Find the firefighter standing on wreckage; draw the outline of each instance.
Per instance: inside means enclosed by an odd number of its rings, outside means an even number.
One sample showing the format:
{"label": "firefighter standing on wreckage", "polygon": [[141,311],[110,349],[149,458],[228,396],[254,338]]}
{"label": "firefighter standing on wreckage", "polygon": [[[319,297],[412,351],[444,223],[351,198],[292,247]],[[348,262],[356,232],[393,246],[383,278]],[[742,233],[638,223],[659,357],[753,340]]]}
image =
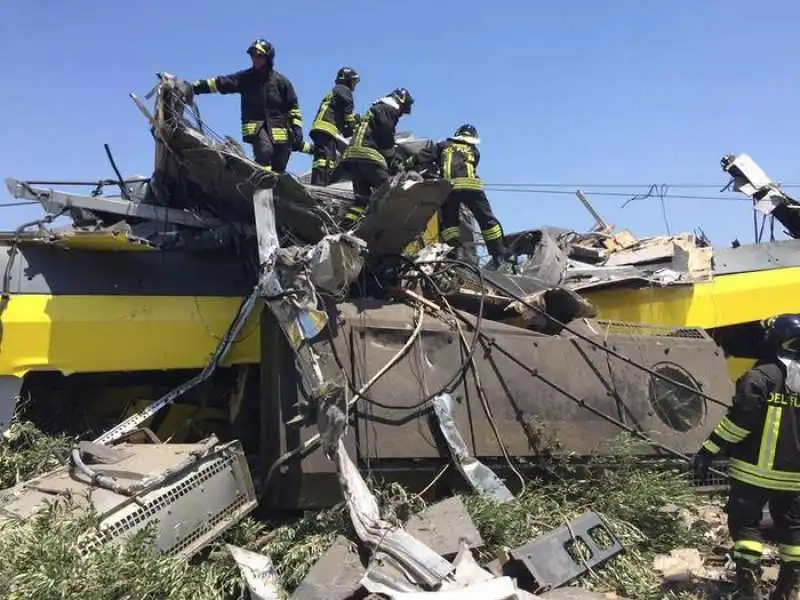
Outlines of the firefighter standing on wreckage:
{"label": "firefighter standing on wreckage", "polygon": [[736,567],[736,593],[731,597],[742,600],[763,598],[759,588],[764,541],[759,527],[764,507],[767,503],[775,526],[780,562],[779,576],[770,600],[800,600],[800,314],[784,314],[765,321],[764,353],[754,367],[739,378],[731,407],[693,459],[693,467],[698,479],[704,481],[713,458],[723,453],[729,456],[730,497],[727,504],[728,526],[733,542],[733,554]]}
{"label": "firefighter standing on wreckage", "polygon": [[389,95],[382,98],[373,104],[361,119],[352,137],[351,142],[343,154],[343,163],[349,174],[353,184],[354,196],[354,203],[345,216],[345,221],[357,222],[368,205],[372,193],[389,179],[390,174],[397,170],[398,166],[394,154],[396,127],[400,117],[410,113],[414,101],[409,91],[404,88],[397,88]]}
{"label": "firefighter standing on wreckage", "polygon": [[479,225],[488,251],[497,266],[504,261],[511,262],[510,253],[505,244],[503,229],[493,212],[477,172],[480,156],[478,148],[479,140],[476,128],[470,124],[464,124],[459,127],[452,136],[421,151],[419,155],[410,159],[410,164],[420,164],[423,168],[433,164],[440,172],[442,177],[451,183],[452,191],[441,207],[441,240],[455,248],[457,257],[461,255],[461,241],[460,208],[463,203],[469,208]]}
{"label": "firefighter standing on wreckage", "polygon": [[314,143],[311,181],[312,185],[325,186],[329,184],[331,174],[335,166],[338,146],[347,142],[343,138],[350,137],[357,123],[357,116],[354,110],[353,92],[360,78],[357,72],[349,67],[342,67],[337,73],[334,87],[323,99],[320,105],[309,134]]}
{"label": "firefighter standing on wreckage", "polygon": [[311,152],[310,144],[303,141],[302,120],[297,95],[290,80],[274,68],[275,51],[273,45],[261,38],[251,43],[247,50],[252,60],[252,67],[229,75],[223,75],[195,82],[192,87],[194,94],[216,93],[225,94],[239,94],[241,98],[242,139],[253,146],[254,160],[266,170],[284,173],[292,151]]}

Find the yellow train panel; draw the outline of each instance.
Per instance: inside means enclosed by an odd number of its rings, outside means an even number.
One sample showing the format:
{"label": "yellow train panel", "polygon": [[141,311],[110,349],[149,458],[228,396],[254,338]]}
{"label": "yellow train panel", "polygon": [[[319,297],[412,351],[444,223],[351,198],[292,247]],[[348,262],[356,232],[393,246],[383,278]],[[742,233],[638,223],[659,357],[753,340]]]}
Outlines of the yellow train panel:
{"label": "yellow train panel", "polygon": [[[754,322],[779,313],[800,311],[800,267],[787,268],[717,276],[711,282],[692,285],[633,289],[599,290],[583,294],[598,308],[598,317],[603,319],[638,322],[656,325],[697,327],[708,329]],[[734,381],[755,363],[752,359],[731,356],[727,358],[730,376]]]}
{"label": "yellow train panel", "polygon": [[800,267],[718,276],[711,282],[692,285],[630,289],[588,291],[584,294],[599,310],[599,318],[674,326],[689,326],[707,329],[756,321],[775,314],[800,311]]}
{"label": "yellow train panel", "polygon": [[[205,367],[218,341],[234,319],[241,301],[237,298],[212,297],[135,296],[87,295],[83,296],[17,295],[12,297],[1,317],[2,335],[0,339],[0,374],[21,377],[30,370],[55,370],[65,373],[159,370]],[[249,317],[223,365],[257,363],[260,359],[259,306]]]}

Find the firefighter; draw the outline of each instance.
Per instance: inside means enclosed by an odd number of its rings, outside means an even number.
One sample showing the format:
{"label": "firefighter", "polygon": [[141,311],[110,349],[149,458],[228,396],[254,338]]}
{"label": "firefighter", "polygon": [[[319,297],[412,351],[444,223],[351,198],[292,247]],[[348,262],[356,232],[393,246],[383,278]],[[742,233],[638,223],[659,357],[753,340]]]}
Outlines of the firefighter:
{"label": "firefighter", "polygon": [[289,79],[274,69],[275,50],[267,40],[257,39],[246,49],[252,60],[252,67],[232,74],[195,82],[192,87],[195,94],[214,93],[228,94],[239,93],[241,98],[242,139],[253,146],[254,160],[266,170],[284,173],[292,151],[311,152],[310,144],[304,142],[303,137],[301,114],[295,89]]}
{"label": "firefighter", "polygon": [[732,597],[742,599],[762,599],[759,586],[764,542],[760,529],[763,507],[768,504],[774,522],[780,562],[778,579],[770,600],[798,600],[800,596],[800,314],[783,314],[767,321],[762,356],[753,368],[739,378],[731,407],[693,458],[695,476],[704,481],[713,458],[724,454],[729,457],[730,494],[726,508],[736,570],[736,594]]}
{"label": "firefighter", "polygon": [[355,199],[354,205],[345,216],[346,221],[354,222],[358,221],[369,202],[372,192],[388,180],[391,173],[398,169],[394,153],[396,126],[401,116],[410,114],[414,100],[406,88],[397,88],[389,95],[382,98],[373,104],[359,122],[352,137],[350,144],[343,154],[343,162],[352,180]]}
{"label": "firefighter", "polygon": [[314,143],[311,183],[313,185],[325,186],[329,184],[331,174],[335,166],[337,151],[344,138],[351,136],[357,121],[357,116],[354,112],[353,93],[357,84],[360,80],[358,73],[350,67],[342,67],[337,73],[333,89],[323,98],[310,131],[310,136]]}
{"label": "firefighter", "polygon": [[459,127],[452,136],[441,142],[431,145],[410,160],[425,167],[433,166],[452,186],[452,191],[441,207],[441,235],[442,241],[455,248],[454,255],[461,256],[461,241],[460,208],[463,203],[469,208],[479,225],[489,253],[498,267],[502,261],[511,261],[510,254],[505,244],[503,229],[494,214],[476,171],[480,158],[478,132],[472,124],[464,124]]}

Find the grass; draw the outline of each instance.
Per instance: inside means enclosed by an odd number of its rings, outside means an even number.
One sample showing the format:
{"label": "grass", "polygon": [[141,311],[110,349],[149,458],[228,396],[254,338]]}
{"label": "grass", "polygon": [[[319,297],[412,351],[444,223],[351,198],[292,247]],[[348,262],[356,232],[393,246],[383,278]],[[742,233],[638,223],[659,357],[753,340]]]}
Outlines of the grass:
{"label": "grass", "polygon": [[[239,572],[221,546],[224,540],[271,556],[282,584],[291,592],[340,533],[353,538],[347,511],[340,506],[285,523],[259,523],[248,519],[236,527],[215,547],[189,562],[159,555],[153,551],[149,532],[143,532],[124,546],[110,548],[81,559],[73,550],[79,536],[98,524],[95,515],[76,518],[70,514],[71,500],[53,504],[25,523],[0,527],[0,599],[140,600],[163,599],[223,600],[243,597]],[[668,504],[693,510],[698,502],[687,480],[672,473],[643,470],[632,456],[630,440],[620,439],[608,457],[599,458],[592,464],[592,474],[578,473],[556,460],[554,471],[561,479],[530,483],[526,492],[510,502],[499,506],[476,496],[464,496],[464,502],[487,543],[481,557],[489,561],[499,548],[516,546],[557,526],[590,508],[601,513],[625,547],[625,552],[603,567],[584,576],[579,584],[588,588],[616,591],[619,595],[638,600],[686,600],[704,597],[687,591],[678,593],[663,590],[651,566],[654,554],[683,546],[703,548],[702,530],[688,530],[678,516],[658,510]],[[0,449],[0,481],[5,486],[57,465],[52,450],[68,446],[69,439],[43,437],[30,423],[16,424]],[[425,504],[397,485],[373,485],[386,518],[400,523]]]}

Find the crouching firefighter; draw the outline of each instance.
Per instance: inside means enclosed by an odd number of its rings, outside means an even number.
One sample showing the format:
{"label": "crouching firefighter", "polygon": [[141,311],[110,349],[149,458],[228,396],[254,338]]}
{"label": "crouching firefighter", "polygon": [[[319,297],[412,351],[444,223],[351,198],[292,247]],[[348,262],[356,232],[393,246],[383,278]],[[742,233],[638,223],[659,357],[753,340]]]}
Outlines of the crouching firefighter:
{"label": "crouching firefighter", "polygon": [[475,127],[469,124],[464,124],[458,128],[452,136],[421,151],[418,156],[412,158],[412,162],[423,166],[432,165],[439,169],[442,177],[451,183],[453,189],[441,208],[441,240],[456,249],[454,255],[461,256],[461,241],[460,207],[463,203],[472,213],[479,225],[488,251],[497,267],[504,261],[511,262],[510,253],[505,244],[503,229],[494,214],[476,171],[480,158],[478,133]]}
{"label": "crouching firefighter", "polygon": [[246,49],[252,60],[252,67],[232,74],[195,82],[192,87],[195,94],[215,93],[240,95],[242,132],[243,141],[252,145],[254,160],[266,170],[284,173],[292,150],[311,153],[311,145],[303,141],[302,121],[296,92],[289,79],[274,69],[275,50],[268,41],[259,38]]}
{"label": "crouching firefighter", "polygon": [[736,567],[736,591],[732,598],[760,600],[761,559],[764,549],[764,541],[759,527],[764,506],[768,504],[774,522],[780,561],[779,576],[770,600],[800,600],[800,314],[783,314],[767,321],[762,356],[753,368],[739,378],[731,407],[692,460],[696,477],[704,482],[711,460],[724,453],[729,457],[730,495],[727,504],[728,526],[733,542],[733,554]]}
{"label": "crouching firefighter", "polygon": [[396,169],[397,165],[394,153],[396,127],[401,115],[410,114],[414,100],[406,88],[398,88],[372,105],[358,123],[349,145],[343,154],[343,163],[352,180],[355,199],[354,205],[345,216],[346,221],[357,222],[368,205],[372,193],[389,179],[390,173]]}
{"label": "crouching firefighter", "polygon": [[311,181],[312,185],[325,186],[330,183],[330,177],[336,163],[337,151],[340,145],[343,147],[347,141],[343,139],[351,136],[357,121],[357,116],[354,112],[353,92],[360,78],[357,72],[349,67],[342,67],[337,74],[334,87],[322,100],[309,134],[314,144]]}

